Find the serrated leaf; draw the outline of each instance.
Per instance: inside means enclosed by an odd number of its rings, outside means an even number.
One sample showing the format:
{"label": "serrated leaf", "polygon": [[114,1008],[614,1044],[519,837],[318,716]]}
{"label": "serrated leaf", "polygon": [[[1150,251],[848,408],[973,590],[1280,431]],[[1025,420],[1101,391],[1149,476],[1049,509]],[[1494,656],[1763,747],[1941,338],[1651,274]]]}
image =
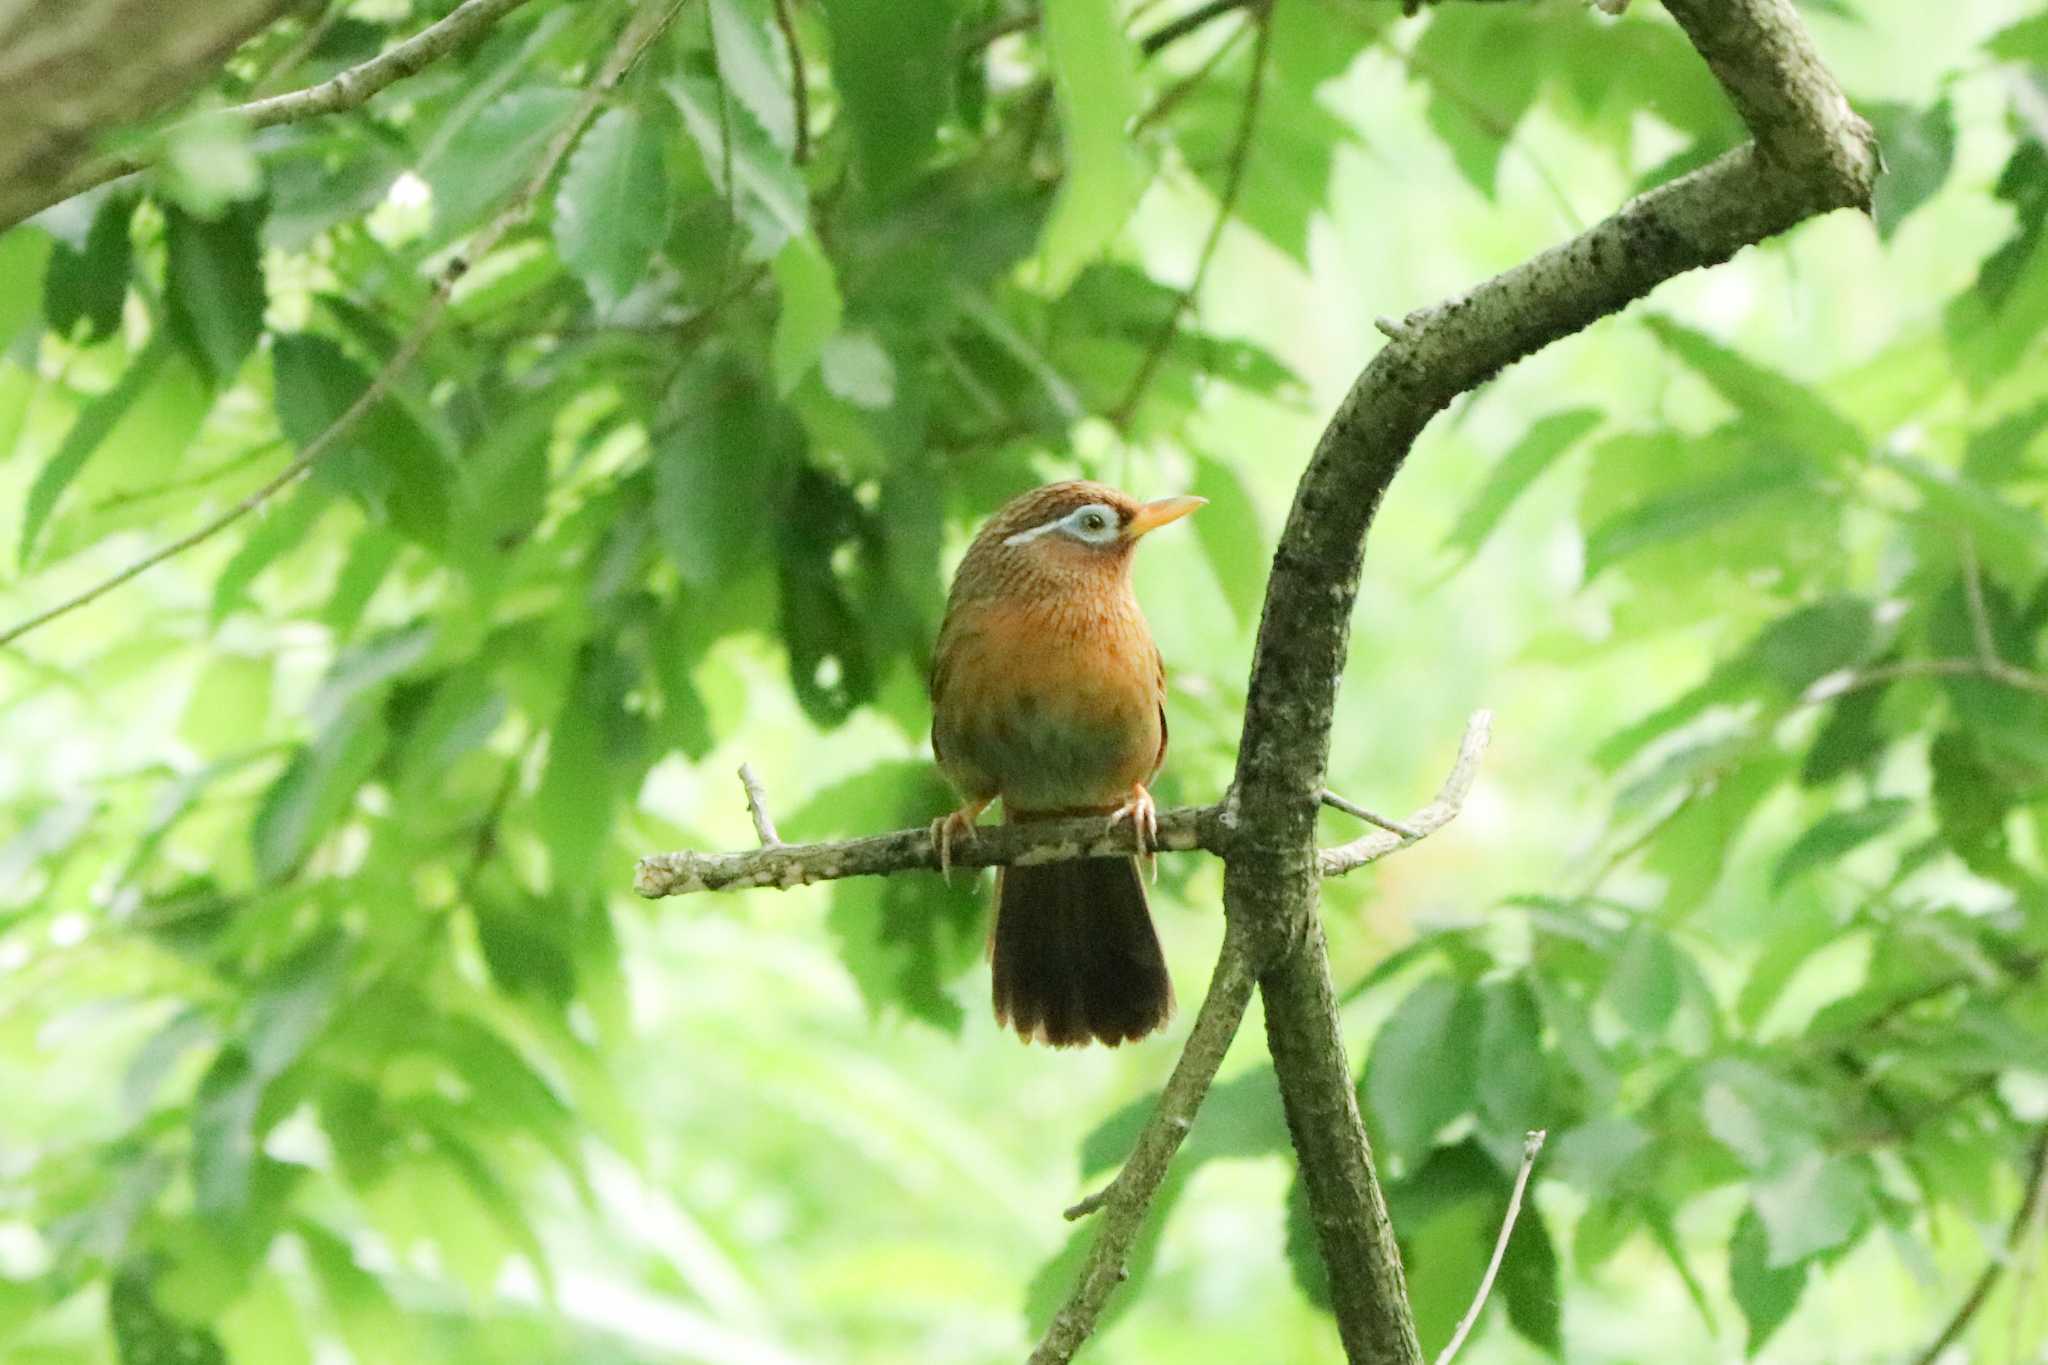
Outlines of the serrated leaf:
{"label": "serrated leaf", "polygon": [[452,138],[420,166],[420,173],[433,189],[434,237],[444,242],[476,226],[490,208],[533,173],[541,153],[580,99],[575,91],[538,85],[523,85],[494,99],[482,112],[458,126]]}
{"label": "serrated leaf", "polygon": [[1478,495],[1467,505],[1444,542],[1443,549],[1459,553],[1461,561],[1471,559],[1511,507],[1544,471],[1601,423],[1604,414],[1595,409],[1581,408],[1550,414],[1538,420],[1516,444],[1495,463]]}
{"label": "serrated leaf", "polygon": [[1476,991],[1452,980],[1437,977],[1425,980],[1406,996],[1374,1038],[1364,1076],[1362,1095],[1388,1153],[1412,1167],[1426,1156],[1437,1132],[1476,1105],[1480,1001]]}
{"label": "serrated leaf", "polygon": [[839,330],[843,306],[831,261],[811,234],[793,235],[773,259],[772,268],[781,302],[770,346],[770,362],[778,393],[788,396],[816,363],[827,342]]}
{"label": "serrated leaf", "polygon": [[787,152],[773,143],[745,107],[725,97],[715,82],[699,77],[677,77],[664,85],[682,117],[709,178],[749,232],[748,253],[755,260],[772,260],[788,239],[809,230],[808,189]]}
{"label": "serrated leaf", "polygon": [[204,362],[219,385],[230,383],[262,331],[266,298],[261,265],[260,231],[264,210],[259,202],[233,205],[216,221],[201,220],[173,206],[165,209],[168,250],[165,291],[172,327]]}
{"label": "serrated leaf", "polygon": [[796,146],[796,107],[787,73],[779,56],[768,13],[768,0],[709,0],[709,17],[719,76],[778,146],[788,152]]}
{"label": "serrated leaf", "polygon": [[860,167],[873,189],[887,194],[900,186],[922,166],[932,147],[946,107],[954,14],[950,0],[827,0],[824,8],[832,45],[831,75],[852,126]]}
{"label": "serrated leaf", "polygon": [[584,132],[562,175],[555,200],[554,231],[562,261],[581,277],[600,314],[609,313],[641,280],[654,253],[668,232],[671,202],[666,163],[655,124],[631,108],[613,108],[602,115]]}
{"label": "serrated leaf", "polygon": [[1098,256],[1122,228],[1150,180],[1151,169],[1127,133],[1141,106],[1134,53],[1113,0],[1046,0],[1043,28],[1067,165],[1038,249],[1044,289],[1051,294],[1063,293],[1085,265]]}

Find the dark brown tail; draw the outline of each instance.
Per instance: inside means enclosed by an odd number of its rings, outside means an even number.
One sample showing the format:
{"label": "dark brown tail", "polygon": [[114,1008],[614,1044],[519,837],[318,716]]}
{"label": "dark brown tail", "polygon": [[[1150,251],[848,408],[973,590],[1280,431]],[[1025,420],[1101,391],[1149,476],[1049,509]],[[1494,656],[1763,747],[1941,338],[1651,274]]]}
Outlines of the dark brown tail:
{"label": "dark brown tail", "polygon": [[998,871],[992,944],[994,1016],[1026,1038],[1065,1048],[1097,1040],[1111,1046],[1143,1037],[1164,1025],[1174,1008],[1172,985],[1150,916],[1136,859],[1111,856],[1011,867]]}

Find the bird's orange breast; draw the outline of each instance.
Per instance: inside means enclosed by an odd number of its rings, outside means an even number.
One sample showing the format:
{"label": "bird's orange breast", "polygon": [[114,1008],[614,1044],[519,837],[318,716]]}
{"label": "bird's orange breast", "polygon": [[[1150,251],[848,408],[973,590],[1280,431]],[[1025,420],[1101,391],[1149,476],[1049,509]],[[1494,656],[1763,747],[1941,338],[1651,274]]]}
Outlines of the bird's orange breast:
{"label": "bird's orange breast", "polygon": [[1157,653],[1141,615],[1127,593],[1087,600],[997,600],[965,604],[947,621],[936,672],[934,742],[942,765],[964,794],[1001,797],[1009,813],[1110,807],[1123,800],[1133,785],[1149,780],[1163,756],[1162,686]]}

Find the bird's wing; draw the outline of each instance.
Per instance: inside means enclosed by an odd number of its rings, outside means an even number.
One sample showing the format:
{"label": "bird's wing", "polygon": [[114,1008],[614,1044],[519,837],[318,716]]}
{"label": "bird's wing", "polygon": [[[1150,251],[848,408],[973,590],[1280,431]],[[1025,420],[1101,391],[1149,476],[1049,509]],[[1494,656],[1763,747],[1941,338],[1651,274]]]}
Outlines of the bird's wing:
{"label": "bird's wing", "polygon": [[1165,707],[1166,689],[1162,658],[1154,645],[1153,653],[1155,692],[1159,725],[1159,742],[1151,777],[1155,777],[1163,766],[1168,748],[1168,728]]}

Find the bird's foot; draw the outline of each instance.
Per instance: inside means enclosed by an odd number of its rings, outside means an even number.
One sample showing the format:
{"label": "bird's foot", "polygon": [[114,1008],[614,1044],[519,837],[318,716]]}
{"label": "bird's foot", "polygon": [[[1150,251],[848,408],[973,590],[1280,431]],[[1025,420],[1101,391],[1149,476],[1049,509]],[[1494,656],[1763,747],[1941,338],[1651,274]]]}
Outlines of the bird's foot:
{"label": "bird's foot", "polygon": [[1138,857],[1149,864],[1152,880],[1156,882],[1157,876],[1156,844],[1158,827],[1156,805],[1148,790],[1141,784],[1134,784],[1130,796],[1109,816],[1109,825],[1113,828],[1127,818],[1131,820]]}
{"label": "bird's foot", "polygon": [[968,802],[950,813],[934,820],[931,827],[931,837],[937,848],[939,868],[943,877],[950,881],[952,844],[955,837],[970,842],[975,838],[975,822],[990,802]]}

